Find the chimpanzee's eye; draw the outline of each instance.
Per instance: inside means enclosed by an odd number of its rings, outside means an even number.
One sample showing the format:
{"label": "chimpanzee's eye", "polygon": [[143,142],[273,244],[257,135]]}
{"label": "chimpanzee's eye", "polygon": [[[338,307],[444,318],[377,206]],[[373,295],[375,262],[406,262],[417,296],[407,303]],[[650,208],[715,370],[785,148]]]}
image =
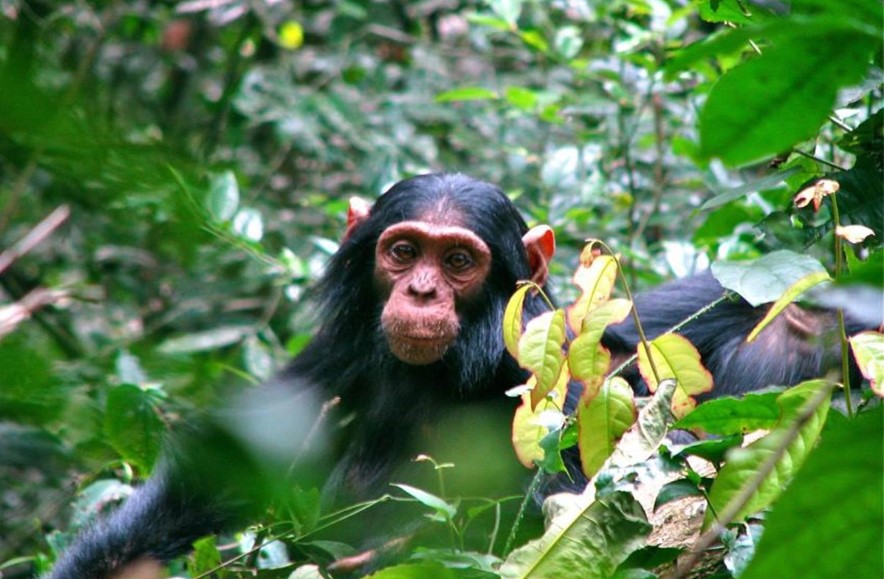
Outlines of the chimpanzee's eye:
{"label": "chimpanzee's eye", "polygon": [[456,271],[462,271],[472,266],[474,262],[472,257],[468,252],[462,251],[451,252],[445,259],[445,262],[447,266]]}
{"label": "chimpanzee's eye", "polygon": [[415,246],[408,242],[404,241],[401,241],[394,244],[389,251],[390,255],[399,263],[407,263],[413,261],[417,256],[417,250]]}

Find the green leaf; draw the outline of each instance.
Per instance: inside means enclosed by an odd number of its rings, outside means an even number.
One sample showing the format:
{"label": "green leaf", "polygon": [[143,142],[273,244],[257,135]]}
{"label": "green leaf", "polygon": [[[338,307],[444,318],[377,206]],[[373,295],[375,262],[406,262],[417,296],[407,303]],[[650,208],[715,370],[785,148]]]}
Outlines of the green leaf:
{"label": "green leaf", "polygon": [[583,46],[583,41],[580,29],[574,26],[563,26],[556,33],[554,44],[557,53],[566,59],[570,60],[577,56]]}
{"label": "green leaf", "polygon": [[515,28],[518,19],[522,9],[523,0],[486,0],[486,4],[490,7],[492,11],[496,14],[512,28]]}
{"label": "green leaf", "polygon": [[658,380],[674,379],[677,383],[677,388],[672,400],[672,412],[677,417],[683,416],[696,406],[696,401],[692,396],[711,391],[713,387],[712,374],[702,365],[699,352],[686,338],[678,334],[663,334],[650,342],[650,356],[643,343],[638,346],[638,361],[639,369],[649,388],[652,392],[656,391]]}
{"label": "green leaf", "polygon": [[763,256],[755,260],[742,262],[715,262],[711,268],[713,275],[723,287],[739,294],[748,302],[756,307],[766,303],[775,302],[795,284],[808,275],[826,271],[824,267],[815,258],[785,250],[779,250]]}
{"label": "green leaf", "polygon": [[878,332],[866,331],[849,338],[854,357],[861,372],[865,378],[869,380],[872,390],[879,396],[884,396],[884,335]]}
{"label": "green leaf", "polygon": [[222,563],[221,555],[218,549],[215,536],[208,536],[194,542],[194,550],[188,558],[188,570],[191,574],[196,575],[209,572]]}
{"label": "green leaf", "polygon": [[518,351],[520,364],[533,373],[537,380],[537,384],[531,394],[531,398],[534,406],[554,387],[559,378],[563,368],[565,360],[562,348],[566,338],[565,323],[565,315],[563,310],[558,309],[553,312],[548,312],[531,320],[527,325],[525,332],[519,341]]}
{"label": "green leaf", "polygon": [[826,271],[818,271],[809,274],[793,283],[771,306],[764,317],[752,330],[746,338],[746,342],[753,342],[760,332],[778,315],[789,305],[797,299],[803,293],[810,288],[825,282],[832,280]]}
{"label": "green leaf", "polygon": [[768,14],[765,12],[763,7],[747,2],[741,2],[738,0],[699,0],[697,7],[700,17],[707,22],[727,22],[735,24],[749,24]]}
{"label": "green leaf", "polygon": [[151,393],[133,385],[123,384],[112,388],[109,392],[104,417],[104,431],[109,443],[126,460],[136,465],[145,472],[150,471],[159,453],[163,424],[159,417]]}
{"label": "green leaf", "polygon": [[761,191],[775,187],[783,183],[790,177],[800,172],[801,167],[792,167],[783,171],[766,176],[759,179],[753,180],[735,188],[722,192],[707,200],[701,205],[700,210],[709,210],[726,204],[737,199],[740,199],[752,193]]}
{"label": "green leaf", "polygon": [[238,184],[235,175],[230,169],[219,175],[217,175],[211,180],[206,204],[209,212],[214,222],[219,223],[229,221],[235,214],[239,205],[240,194]]}
{"label": "green leaf", "polygon": [[243,208],[237,212],[233,220],[232,226],[235,233],[241,237],[250,241],[257,242],[262,239],[264,232],[264,225],[262,216],[258,210],[251,208]]}
{"label": "green leaf", "polygon": [[741,399],[725,397],[706,401],[674,424],[672,428],[692,430],[698,429],[710,434],[725,436],[750,432],[756,430],[773,428],[780,419],[780,409],[777,400],[781,392],[756,392],[747,394]]}
{"label": "green leaf", "polygon": [[610,577],[618,566],[631,553],[644,546],[646,537],[651,529],[641,506],[629,493],[618,491],[604,497],[588,505],[585,509],[573,508],[554,519],[543,536],[512,552],[500,568],[500,576],[505,579],[514,578],[521,579],[571,577],[595,578]]}
{"label": "green leaf", "polygon": [[616,377],[605,381],[596,396],[588,400],[582,399],[577,411],[578,431],[578,444],[583,471],[589,479],[600,469],[613,452],[618,441],[636,420],[636,409],[634,403],[632,389],[624,379]]}
{"label": "green leaf", "polygon": [[441,498],[420,489],[404,484],[399,484],[395,483],[391,485],[399,488],[417,500],[422,504],[434,510],[435,512],[444,516],[446,520],[450,520],[455,516],[457,511],[456,507],[450,504]]}
{"label": "green leaf", "polygon": [[741,64],[722,76],[712,89],[700,115],[700,150],[707,157],[718,157],[731,166],[742,165],[788,150],[798,142],[814,137],[834,105],[838,90],[861,80],[869,65],[869,58],[876,45],[853,29],[833,28],[813,34],[797,34],[781,38],[759,56]]}
{"label": "green leaf", "polygon": [[[881,474],[884,470],[884,417],[881,405],[849,421],[831,421],[822,435],[820,443],[765,519],[765,530],[753,560],[740,579],[767,579],[773,577],[800,577],[804,579],[828,579],[836,577],[855,579],[880,579],[884,574],[884,495]],[[846,497],[846,504],[832,497]]]}
{"label": "green leaf", "polygon": [[568,323],[573,332],[580,332],[584,319],[589,311],[607,301],[613,289],[619,269],[615,258],[609,255],[593,256],[590,244],[581,252],[580,263],[572,279],[573,283],[580,289],[581,293],[579,297],[572,306],[568,308]]}
{"label": "green leaf", "polygon": [[500,98],[498,94],[494,91],[480,87],[463,87],[439,93],[435,98],[435,101],[441,103],[447,102],[464,101],[493,100]]}
{"label": "green leaf", "polygon": [[694,483],[687,479],[679,479],[664,485],[657,494],[653,508],[656,510],[663,505],[682,498],[690,496],[702,496],[701,489]]}
{"label": "green leaf", "polygon": [[[709,498],[710,507],[707,511],[704,528],[708,528],[714,519],[714,513],[721,513],[730,501],[742,493],[745,486],[751,483],[766,461],[774,459],[775,454],[785,445],[785,449],[768,475],[760,482],[750,498],[737,513],[735,520],[739,520],[768,506],[775,500],[797,472],[814,446],[825,422],[829,407],[828,397],[814,408],[808,408],[822,388],[831,394],[832,383],[822,380],[813,380],[801,384],[784,392],[778,399],[782,412],[781,419],[776,428],[763,438],[745,448],[736,448],[727,454],[727,461],[720,471],[710,491]],[[798,427],[797,434],[793,439],[788,439],[793,427]],[[799,423],[803,413],[812,412],[806,419]]]}
{"label": "green leaf", "polygon": [[537,93],[528,89],[517,87],[507,87],[505,91],[505,97],[508,102],[520,109],[527,111],[533,110],[536,106],[539,100]]}

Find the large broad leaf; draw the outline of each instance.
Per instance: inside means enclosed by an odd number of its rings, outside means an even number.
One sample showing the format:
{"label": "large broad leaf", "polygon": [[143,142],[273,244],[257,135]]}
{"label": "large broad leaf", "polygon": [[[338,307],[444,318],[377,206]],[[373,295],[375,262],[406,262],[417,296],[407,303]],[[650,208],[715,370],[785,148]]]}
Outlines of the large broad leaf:
{"label": "large broad leaf", "polygon": [[[799,469],[816,442],[828,414],[829,404],[828,398],[815,408],[807,408],[808,404],[814,403],[821,389],[831,392],[831,384],[823,380],[815,380],[803,383],[782,393],[778,401],[782,410],[782,417],[777,427],[766,436],[745,448],[734,449],[728,453],[726,464],[720,471],[710,491],[709,500],[710,508],[707,512],[704,527],[708,527],[714,520],[714,513],[721,513],[732,499],[742,493],[744,487],[755,479],[759,470],[770,460],[777,459],[769,474],[760,482],[750,498],[737,513],[735,519],[739,520],[766,507],[779,495]],[[778,458],[776,454],[785,444],[785,449]],[[810,416],[802,416],[811,410]]]}
{"label": "large broad leaf", "polygon": [[833,107],[839,88],[858,82],[867,70],[869,59],[878,42],[855,29],[834,27],[818,27],[780,38],[771,46],[765,48],[762,55],[745,62],[726,73],[714,86],[700,115],[701,152],[708,157],[718,157],[730,165],[741,165],[777,154],[815,135]]}
{"label": "large broad leaf", "polygon": [[700,430],[706,433],[722,436],[745,433],[761,429],[771,429],[779,422],[781,412],[777,400],[780,392],[765,392],[761,393],[750,393],[739,399],[726,397],[707,401],[678,421],[673,427],[679,429]]}
{"label": "large broad leaf", "polygon": [[501,577],[526,579],[535,578],[577,578],[590,579],[610,577],[621,562],[631,553],[645,545],[645,538],[651,529],[641,506],[629,493],[615,492],[592,503],[585,509],[577,509],[553,520],[544,536],[527,544],[511,553],[499,570]]}
{"label": "large broad leaf", "polygon": [[651,391],[655,392],[659,381],[674,379],[677,383],[677,388],[672,400],[672,412],[677,417],[682,417],[696,406],[695,395],[711,391],[713,387],[712,375],[702,364],[699,352],[686,338],[677,334],[664,334],[650,342],[650,355],[641,342],[638,348],[638,363],[641,374]]}
{"label": "large broad leaf", "polygon": [[712,273],[722,286],[737,293],[753,306],[757,306],[776,301],[794,285],[809,275],[825,271],[824,267],[815,259],[808,256],[785,250],[779,250],[763,256],[755,260],[743,262],[716,262],[711,266]]}
{"label": "large broad leaf", "polygon": [[[753,560],[740,579],[767,579],[773,577],[800,577],[804,579],[826,579],[837,577],[856,579],[880,579],[884,574],[884,491],[881,475],[884,470],[884,417],[879,406],[851,421],[831,420],[823,433],[821,442],[766,518],[765,530]],[[846,497],[846,502],[836,501],[832,497]]]}
{"label": "large broad leaf", "polygon": [[636,411],[632,390],[628,383],[619,376],[605,381],[597,395],[590,399],[582,399],[578,407],[577,421],[578,425],[578,443],[582,469],[588,478],[592,477],[612,454],[617,443],[636,420]]}

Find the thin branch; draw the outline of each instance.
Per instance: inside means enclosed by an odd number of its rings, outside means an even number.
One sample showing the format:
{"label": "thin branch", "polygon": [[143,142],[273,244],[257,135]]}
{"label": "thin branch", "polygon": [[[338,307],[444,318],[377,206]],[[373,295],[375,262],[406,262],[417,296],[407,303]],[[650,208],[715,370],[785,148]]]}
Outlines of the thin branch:
{"label": "thin branch", "polygon": [[70,208],[66,205],[62,205],[57,208],[39,223],[20,240],[7,250],[0,254],[0,274],[4,271],[13,263],[43,241],[69,217],[70,213]]}

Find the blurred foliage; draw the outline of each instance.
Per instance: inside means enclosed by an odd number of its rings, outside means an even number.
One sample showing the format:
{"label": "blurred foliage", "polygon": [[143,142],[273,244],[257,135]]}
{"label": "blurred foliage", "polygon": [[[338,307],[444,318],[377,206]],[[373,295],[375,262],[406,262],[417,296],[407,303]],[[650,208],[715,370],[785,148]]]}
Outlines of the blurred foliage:
{"label": "blurred foliage", "polygon": [[[800,250],[833,264],[831,202],[818,211],[791,208],[791,196],[823,175],[839,181],[840,223],[865,224],[877,233],[852,252],[861,257],[879,249],[882,236],[882,65],[880,4],[875,0],[553,0],[304,1],[276,0],[96,1],[0,0],[0,252],[0,333],[0,568],[11,575],[48,568],[55,550],[75,527],[126,494],[120,490],[150,474],[164,432],[218,399],[220,390],[263,381],[304,345],[312,328],[310,288],[342,233],[348,196],[374,197],[399,178],[431,170],[458,170],[500,184],[531,221],[552,224],[561,250],[553,271],[562,293],[573,292],[566,280],[586,237],[603,238],[620,254],[638,288],[706,266],[713,259],[753,257],[774,249]],[[36,225],[61,204],[71,209],[65,225],[42,232]],[[91,489],[87,505],[70,519],[76,489]],[[211,544],[201,546],[193,570],[215,560]],[[302,550],[341,556],[340,547],[325,542]],[[492,563],[477,556],[464,565],[487,571]],[[21,252],[23,238],[36,232],[37,243]],[[425,565],[456,565],[441,554]]]}

